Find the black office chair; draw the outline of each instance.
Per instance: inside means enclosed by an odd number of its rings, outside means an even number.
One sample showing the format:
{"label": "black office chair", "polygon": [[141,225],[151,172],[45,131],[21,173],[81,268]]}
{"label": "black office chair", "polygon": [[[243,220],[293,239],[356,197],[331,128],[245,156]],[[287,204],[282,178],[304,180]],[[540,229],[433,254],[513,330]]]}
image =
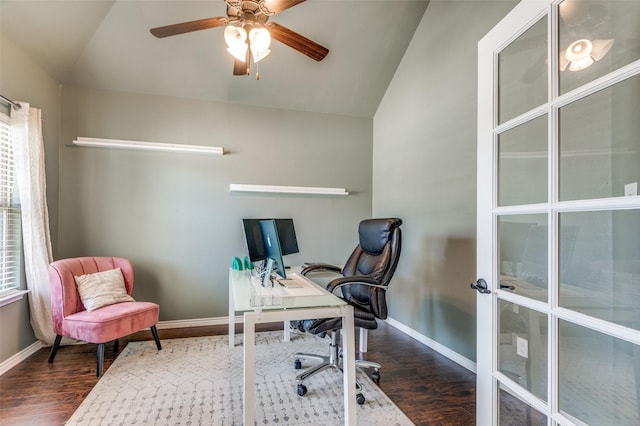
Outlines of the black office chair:
{"label": "black office chair", "polygon": [[[397,266],[401,250],[401,228],[402,220],[397,218],[363,220],[359,225],[359,244],[354,250],[343,268],[327,264],[313,264],[304,268],[301,273],[307,275],[315,271],[331,271],[343,275],[331,281],[326,287],[331,293],[340,288],[341,297],[354,307],[354,326],[370,330],[378,328],[377,319],[386,319],[388,314],[386,300],[386,290]],[[324,319],[306,320],[292,322],[292,326],[303,332],[311,333],[325,337],[328,333],[331,339],[329,356],[304,353],[296,353],[295,369],[302,368],[301,358],[317,360],[321,363],[299,374],[296,378],[298,395],[303,396],[308,392],[303,382],[309,377],[327,368],[337,369],[342,373],[342,362],[339,352],[342,318],[322,318]],[[364,360],[356,360],[356,366],[370,368],[374,370],[371,376],[374,382],[379,383],[381,364]],[[366,400],[359,391],[356,396],[358,404],[362,405]],[[356,383],[358,391],[362,388]]]}

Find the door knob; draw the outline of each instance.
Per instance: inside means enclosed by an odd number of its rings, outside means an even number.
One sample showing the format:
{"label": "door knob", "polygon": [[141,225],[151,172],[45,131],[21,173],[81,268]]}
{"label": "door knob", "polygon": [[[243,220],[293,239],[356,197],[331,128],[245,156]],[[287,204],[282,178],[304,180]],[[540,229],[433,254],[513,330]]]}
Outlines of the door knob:
{"label": "door knob", "polygon": [[487,284],[485,280],[481,278],[479,278],[476,282],[471,284],[470,286],[471,288],[476,290],[481,293],[486,294],[492,293],[491,292],[488,288]]}

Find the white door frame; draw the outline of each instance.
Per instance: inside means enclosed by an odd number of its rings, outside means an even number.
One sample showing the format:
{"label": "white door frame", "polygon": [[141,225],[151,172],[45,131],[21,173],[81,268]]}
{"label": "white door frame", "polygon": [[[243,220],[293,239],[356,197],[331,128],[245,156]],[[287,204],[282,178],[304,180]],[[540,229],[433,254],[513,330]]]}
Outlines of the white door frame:
{"label": "white door frame", "polygon": [[[549,27],[554,28],[558,22],[553,9],[560,0],[523,0],[478,43],[478,106],[477,185],[477,277],[485,279],[489,293],[477,294],[477,425],[497,425],[499,392],[496,383],[503,376],[499,372],[496,351],[498,346],[497,319],[498,297],[520,303],[519,296],[500,290],[497,263],[498,253],[496,245],[498,212],[503,213],[531,212],[531,206],[523,208],[513,207],[499,209],[494,188],[497,188],[497,159],[495,146],[498,132],[506,130],[497,125],[497,114],[498,54],[525,31],[542,18],[548,20]],[[555,109],[640,72],[640,59],[591,82],[577,90],[557,97],[557,83],[548,84],[548,102],[534,111],[547,115],[550,121],[549,130],[549,200],[536,206],[542,212],[549,214],[549,237],[555,235],[558,211],[628,208],[640,209],[640,197],[628,197],[558,203],[557,199],[556,130]],[[640,333],[585,316],[570,310],[559,308],[555,292],[550,290],[548,302],[525,302],[536,309],[548,314],[548,326],[552,337],[557,335],[557,319],[570,320],[577,324],[588,322],[591,329],[640,345]],[[576,419],[569,419],[558,413],[557,376],[557,349],[555,339],[551,337],[548,349],[549,373],[547,404],[535,400],[519,393],[518,389],[510,389],[548,417],[549,424],[571,423]],[[547,72],[550,77],[557,68],[557,34],[552,30],[549,40]],[[550,277],[557,269],[556,253],[552,248],[549,255]],[[516,118],[510,125],[514,126],[523,121]]]}
{"label": "white door frame", "polygon": [[[548,11],[551,0],[523,0],[478,43],[478,99],[477,190],[477,276],[486,280],[491,294],[477,294],[477,391],[476,417],[478,425],[486,425],[497,424],[497,389],[494,385],[493,372],[497,364],[497,360],[492,349],[496,347],[498,337],[495,331],[496,311],[497,272],[493,266],[497,253],[492,243],[496,237],[495,221],[493,210],[496,203],[492,196],[492,189],[496,184],[494,150],[494,130],[497,114],[495,98],[497,77],[497,56],[500,51]],[[513,35],[506,39],[504,33]],[[488,109],[486,105],[495,105]],[[487,51],[494,53],[487,55]],[[486,83],[493,80],[493,84]]]}

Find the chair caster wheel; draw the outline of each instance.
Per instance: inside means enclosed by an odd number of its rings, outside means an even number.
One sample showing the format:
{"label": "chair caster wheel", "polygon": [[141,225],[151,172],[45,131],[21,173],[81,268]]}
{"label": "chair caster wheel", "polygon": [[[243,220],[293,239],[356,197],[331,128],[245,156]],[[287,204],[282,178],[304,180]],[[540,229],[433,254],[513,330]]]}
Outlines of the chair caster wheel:
{"label": "chair caster wheel", "polygon": [[379,371],[374,371],[371,375],[371,379],[372,379],[374,383],[379,384],[380,382],[380,375]]}
{"label": "chair caster wheel", "polygon": [[356,401],[358,405],[363,405],[365,402],[365,398],[363,394],[362,393],[358,393],[356,396]]}
{"label": "chair caster wheel", "polygon": [[302,365],[300,360],[298,359],[296,359],[294,363],[294,368],[297,369],[297,370],[302,368]]}
{"label": "chair caster wheel", "polygon": [[305,385],[301,384],[299,384],[297,388],[297,394],[300,396],[304,396],[307,392],[307,388]]}

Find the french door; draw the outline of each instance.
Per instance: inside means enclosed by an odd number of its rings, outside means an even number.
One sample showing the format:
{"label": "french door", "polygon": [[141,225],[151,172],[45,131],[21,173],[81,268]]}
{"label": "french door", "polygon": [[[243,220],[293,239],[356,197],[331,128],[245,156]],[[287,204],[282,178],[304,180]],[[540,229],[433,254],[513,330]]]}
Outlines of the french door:
{"label": "french door", "polygon": [[640,0],[524,0],[479,42],[478,139],[477,284],[477,425],[640,425],[640,198],[638,194],[640,179]]}

